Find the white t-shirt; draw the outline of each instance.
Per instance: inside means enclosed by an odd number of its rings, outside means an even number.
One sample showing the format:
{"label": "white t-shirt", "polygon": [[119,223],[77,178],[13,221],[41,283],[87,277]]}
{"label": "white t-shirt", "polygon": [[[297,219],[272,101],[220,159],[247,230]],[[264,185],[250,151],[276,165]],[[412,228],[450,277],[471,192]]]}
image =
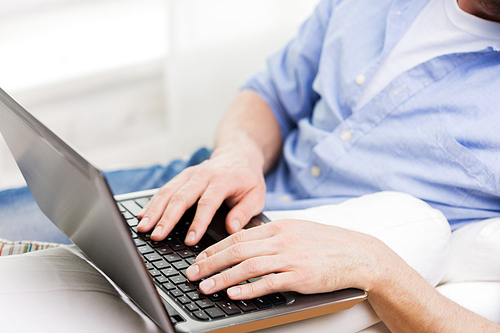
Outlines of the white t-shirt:
{"label": "white t-shirt", "polygon": [[383,61],[371,80],[367,84],[358,103],[358,107],[362,107],[381,91],[393,80],[401,74],[418,65],[439,56],[447,54],[478,51],[492,45],[500,45],[500,23],[485,20],[465,12],[458,6],[457,0],[430,0],[395,47]]}

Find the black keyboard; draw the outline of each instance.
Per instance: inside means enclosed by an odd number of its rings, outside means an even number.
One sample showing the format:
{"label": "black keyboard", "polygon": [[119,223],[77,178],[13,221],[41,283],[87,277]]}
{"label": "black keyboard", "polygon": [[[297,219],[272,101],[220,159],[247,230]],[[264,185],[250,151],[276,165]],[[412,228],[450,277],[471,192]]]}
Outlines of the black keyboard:
{"label": "black keyboard", "polygon": [[[150,197],[144,197],[138,199],[119,202],[119,208],[130,228],[133,239],[145,263],[157,286],[161,289],[178,304],[186,310],[191,317],[202,321],[215,320],[231,316],[243,314],[286,304],[287,300],[285,296],[279,292],[250,300],[236,301],[230,300],[224,291],[219,292],[209,295],[202,294],[198,288],[199,281],[191,282],[186,277],[186,269],[195,262],[195,257],[207,247],[201,242],[193,246],[186,246],[184,242],[193,214],[186,213],[169,235],[162,241],[152,241],[150,233],[139,233],[136,228],[139,222],[137,215],[145,204],[149,201]],[[173,315],[173,322],[183,321],[181,316]],[[253,279],[242,283],[254,282]]]}

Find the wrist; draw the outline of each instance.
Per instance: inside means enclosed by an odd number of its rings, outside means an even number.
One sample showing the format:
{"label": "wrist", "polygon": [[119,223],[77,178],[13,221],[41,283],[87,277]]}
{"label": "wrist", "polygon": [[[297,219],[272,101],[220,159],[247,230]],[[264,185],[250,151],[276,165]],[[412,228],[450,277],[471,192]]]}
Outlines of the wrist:
{"label": "wrist", "polygon": [[231,136],[227,135],[225,136],[224,140],[218,140],[211,158],[216,158],[220,156],[228,156],[232,159],[236,159],[241,163],[245,163],[253,169],[263,173],[266,171],[266,160],[264,152],[251,137],[248,136],[244,133],[237,133]]}

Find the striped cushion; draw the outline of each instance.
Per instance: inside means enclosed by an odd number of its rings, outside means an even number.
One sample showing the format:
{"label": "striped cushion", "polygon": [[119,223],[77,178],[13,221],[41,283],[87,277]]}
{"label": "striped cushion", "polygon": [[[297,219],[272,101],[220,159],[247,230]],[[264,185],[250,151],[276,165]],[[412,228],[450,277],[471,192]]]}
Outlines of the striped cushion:
{"label": "striped cushion", "polygon": [[4,256],[20,254],[26,253],[60,246],[60,244],[47,242],[29,241],[10,241],[0,238],[0,256]]}

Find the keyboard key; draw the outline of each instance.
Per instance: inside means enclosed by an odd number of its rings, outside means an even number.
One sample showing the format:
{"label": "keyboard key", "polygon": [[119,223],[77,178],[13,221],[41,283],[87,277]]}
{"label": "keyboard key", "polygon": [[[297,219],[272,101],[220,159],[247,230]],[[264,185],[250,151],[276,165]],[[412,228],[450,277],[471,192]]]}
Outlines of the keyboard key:
{"label": "keyboard key", "polygon": [[170,244],[169,244],[171,248],[175,251],[177,251],[185,249],[186,247],[183,243],[179,242],[174,242]]}
{"label": "keyboard key", "polygon": [[145,241],[149,241],[151,236],[151,232],[146,232],[148,233],[137,233],[139,237]]}
{"label": "keyboard key", "polygon": [[192,315],[196,318],[200,320],[204,320],[203,321],[209,320],[209,319],[208,315],[203,312],[204,311],[199,310],[199,311],[192,312]]}
{"label": "keyboard key", "polygon": [[148,271],[150,272],[150,274],[154,277],[160,276],[162,274],[156,269],[152,269]]}
{"label": "keyboard key", "polygon": [[160,247],[155,248],[157,249],[155,250],[162,255],[170,254],[174,252],[173,251],[168,245],[164,245]]}
{"label": "keyboard key", "polygon": [[163,260],[158,260],[160,261],[156,261],[153,263],[154,267],[160,270],[165,268],[169,268],[172,266],[169,263]]}
{"label": "keyboard key", "polygon": [[179,284],[186,283],[189,281],[184,277],[180,275],[179,275],[177,276],[170,277],[171,282],[177,285]]}
{"label": "keyboard key", "polygon": [[167,261],[171,263],[182,260],[182,258],[178,255],[175,253],[171,253],[173,254],[168,254],[163,257],[167,260]]}
{"label": "keyboard key", "polygon": [[208,294],[208,298],[212,301],[215,302],[219,301],[224,300],[226,299],[225,295],[221,292],[219,292],[209,295]]}
{"label": "keyboard key", "polygon": [[145,254],[144,256],[148,261],[153,262],[159,260],[163,259],[162,258],[158,253],[154,252],[153,253]]}
{"label": "keyboard key", "polygon": [[168,282],[161,284],[161,288],[165,291],[169,291],[173,289],[176,289],[176,286],[172,283],[169,281]]}
{"label": "keyboard key", "polygon": [[169,281],[165,276],[161,275],[158,276],[154,278],[155,280],[156,281],[161,284],[164,283],[169,282]]}
{"label": "keyboard key", "polygon": [[132,215],[137,216],[138,214],[142,209],[142,207],[137,204],[134,200],[126,200],[128,201],[123,201],[119,203],[128,211],[132,214]]}
{"label": "keyboard key", "polygon": [[140,198],[135,200],[138,205],[142,207],[144,207],[150,200],[150,198],[146,198],[146,197],[144,198]]}
{"label": "keyboard key", "polygon": [[241,312],[237,306],[231,301],[220,301],[218,302],[215,303],[227,314],[230,315],[238,314],[241,313]]}
{"label": "keyboard key", "polygon": [[184,296],[184,292],[183,294],[180,290],[176,289],[173,289],[169,291],[170,295],[174,297],[179,297]]}
{"label": "keyboard key", "polygon": [[224,313],[219,309],[215,307],[214,308],[210,308],[205,310],[206,313],[213,319],[224,317],[225,317]]}
{"label": "keyboard key", "polygon": [[148,243],[150,246],[154,248],[163,246],[166,244],[162,241],[158,241],[150,240]]}
{"label": "keyboard key", "polygon": [[274,294],[266,295],[265,297],[275,305],[287,304],[286,303],[286,298],[283,294],[279,293],[272,293]]}
{"label": "keyboard key", "polygon": [[[183,241],[186,235],[186,231],[188,230],[180,230],[177,228],[175,228],[171,233],[172,236],[178,240]],[[175,242],[178,243],[185,247],[185,245],[183,243]]]}
{"label": "keyboard key", "polygon": [[134,242],[137,248],[138,247],[144,245],[146,245],[146,242],[139,238],[135,238],[134,241]]}
{"label": "keyboard key", "polygon": [[183,258],[195,257],[194,251],[193,253],[192,251],[188,249],[183,249],[185,250],[177,251],[177,253]]}
{"label": "keyboard key", "polygon": [[164,242],[167,244],[169,244],[173,242],[177,242],[177,240],[172,236],[170,235],[166,237],[163,241]]}
{"label": "keyboard key", "polygon": [[257,297],[259,298],[252,299],[252,302],[260,309],[270,307],[272,306],[272,303],[266,299],[262,297]]}
{"label": "keyboard key", "polygon": [[257,309],[255,305],[249,301],[245,300],[238,300],[240,301],[235,301],[235,304],[244,312],[249,312]]}
{"label": "keyboard key", "polygon": [[171,265],[173,266],[178,270],[182,270],[187,268],[188,266],[189,268],[189,264],[184,261],[177,261],[179,262],[175,262]]}
{"label": "keyboard key", "polygon": [[169,267],[170,268],[161,269],[161,273],[166,276],[169,277],[171,277],[179,274],[175,268]]}
{"label": "keyboard key", "polygon": [[136,217],[130,213],[131,212],[125,211],[123,213],[122,211],[122,216],[123,216],[125,220],[132,219],[133,219]]}
{"label": "keyboard key", "polygon": [[138,219],[134,218],[132,219],[130,219],[126,220],[127,224],[131,227],[135,227],[137,226],[139,222]]}
{"label": "keyboard key", "polygon": [[121,214],[122,214],[127,211],[126,210],[122,205],[121,205],[119,204],[117,205]]}
{"label": "keyboard key", "polygon": [[153,252],[153,249],[146,245],[138,247],[139,252],[143,255],[145,255]]}
{"label": "keyboard key", "polygon": [[195,290],[197,291],[194,291],[187,293],[187,296],[193,301],[195,301],[206,298],[206,296],[199,291]]}
{"label": "keyboard key", "polygon": [[184,305],[184,309],[185,307],[188,311],[192,312],[193,311],[199,310],[198,306],[196,304],[192,303],[187,303],[189,304]]}
{"label": "keyboard key", "polygon": [[200,300],[195,302],[197,305],[198,306],[202,309],[210,308],[215,306],[214,303],[209,300],[205,299],[204,300]]}
{"label": "keyboard key", "polygon": [[183,295],[184,296],[177,297],[176,301],[183,305],[186,304],[190,303],[191,302],[189,298],[188,297]]}
{"label": "keyboard key", "polygon": [[173,250],[177,252],[181,251],[182,250],[186,249],[186,245],[183,244],[178,242],[176,242],[174,243],[168,244],[172,249]]}
{"label": "keyboard key", "polygon": [[195,286],[191,283],[185,283],[178,285],[178,288],[185,293],[196,290],[196,286]]}
{"label": "keyboard key", "polygon": [[206,247],[200,243],[199,243],[195,245],[188,248],[190,249],[195,253],[199,253],[203,251]]}
{"label": "keyboard key", "polygon": [[192,265],[196,263],[195,257],[190,257],[192,258],[188,258],[184,259],[190,264],[188,265]]}

